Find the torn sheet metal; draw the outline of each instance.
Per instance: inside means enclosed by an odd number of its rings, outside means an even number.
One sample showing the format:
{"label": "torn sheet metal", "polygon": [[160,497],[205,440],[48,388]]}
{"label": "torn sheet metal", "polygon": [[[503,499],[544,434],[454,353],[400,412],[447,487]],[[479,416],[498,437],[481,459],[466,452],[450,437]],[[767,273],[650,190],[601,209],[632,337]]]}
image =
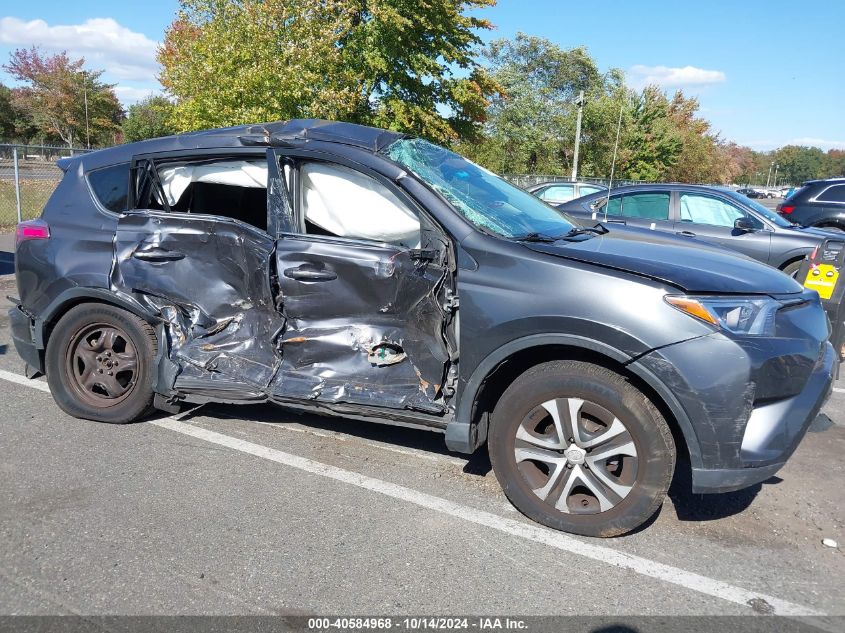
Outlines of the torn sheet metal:
{"label": "torn sheet metal", "polygon": [[131,295],[160,315],[166,327],[170,360],[179,365],[174,388],[203,392],[241,392],[244,398],[253,398],[262,393],[275,374],[280,362],[273,343],[284,324],[284,318],[275,310],[270,279],[270,266],[274,243],[264,232],[231,222],[196,217],[187,219],[162,213],[149,212],[126,215],[120,219],[116,236],[112,284],[113,290]]}
{"label": "torn sheet metal", "polygon": [[[282,361],[279,371],[270,388],[275,398],[350,403],[442,413],[445,409],[442,389],[450,358],[445,331],[449,319],[445,308],[448,273],[439,254],[432,260],[413,259],[413,252],[383,245],[369,246],[286,237],[277,243],[281,310],[287,319],[286,328],[280,342]],[[301,271],[325,272],[322,280],[308,281]]]}

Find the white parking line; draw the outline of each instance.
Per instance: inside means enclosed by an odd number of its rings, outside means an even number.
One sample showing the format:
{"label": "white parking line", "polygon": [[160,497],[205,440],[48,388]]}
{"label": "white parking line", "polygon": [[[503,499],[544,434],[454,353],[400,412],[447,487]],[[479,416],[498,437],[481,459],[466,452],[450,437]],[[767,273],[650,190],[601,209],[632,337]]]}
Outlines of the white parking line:
{"label": "white parking line", "polygon": [[833,390],[834,392],[841,393],[845,393],[845,389],[841,388],[838,388],[834,387]]}
{"label": "white parking line", "polygon": [[51,392],[46,382],[44,382],[37,380],[28,379],[21,375],[4,370],[0,370],[0,378],[8,381],[49,393]]}
{"label": "white parking line", "polygon": [[[536,525],[507,518],[460,504],[416,490],[219,433],[182,422],[174,417],[149,421],[153,425],[257,457],[374,492],[527,540],[666,582],[693,591],[747,607],[764,599],[773,609],[775,614],[787,616],[824,616],[825,614],[809,607],[759,593],[645,558],[621,552],[606,546],[583,541],[571,536]],[[49,392],[47,385],[0,369],[0,378],[14,383]]]}

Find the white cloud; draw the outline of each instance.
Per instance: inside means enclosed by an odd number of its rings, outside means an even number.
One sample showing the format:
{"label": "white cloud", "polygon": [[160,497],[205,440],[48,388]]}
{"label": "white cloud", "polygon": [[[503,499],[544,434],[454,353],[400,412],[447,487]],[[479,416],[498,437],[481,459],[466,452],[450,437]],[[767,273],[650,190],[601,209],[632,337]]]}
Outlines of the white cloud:
{"label": "white cloud", "polygon": [[52,52],[66,50],[71,57],[85,57],[90,68],[103,68],[109,76],[118,81],[134,81],[155,83],[158,66],[155,58],[157,43],[141,33],[135,32],[121,25],[112,18],[93,18],[76,25],[49,25],[46,21],[39,19],[24,21],[14,17],[0,18],[0,43],[26,47],[35,45]]}
{"label": "white cloud", "polygon": [[837,140],[829,140],[813,137],[799,137],[791,140],[783,144],[816,147],[826,151],[832,149],[845,149],[845,140],[835,141]]}
{"label": "white cloud", "polygon": [[708,70],[691,66],[677,67],[634,65],[629,70],[628,74],[629,82],[633,86],[639,88],[652,84],[662,87],[680,87],[696,85],[705,85],[726,82],[726,76],[724,72],[716,70]]}
{"label": "white cloud", "polygon": [[120,102],[125,105],[130,105],[142,100],[152,95],[156,95],[161,94],[161,91],[151,88],[141,88],[130,86],[126,86],[116,85],[114,90]]}

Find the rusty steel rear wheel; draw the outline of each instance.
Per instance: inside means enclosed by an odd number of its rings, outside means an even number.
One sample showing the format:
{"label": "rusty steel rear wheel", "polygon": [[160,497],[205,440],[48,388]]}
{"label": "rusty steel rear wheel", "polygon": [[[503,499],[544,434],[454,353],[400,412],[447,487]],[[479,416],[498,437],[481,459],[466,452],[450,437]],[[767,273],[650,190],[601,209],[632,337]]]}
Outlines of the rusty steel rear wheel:
{"label": "rusty steel rear wheel", "polygon": [[156,356],[157,344],[155,334],[149,324],[127,311],[105,304],[83,304],[70,309],[54,327],[48,342],[45,363],[48,381],[57,404],[66,412],[76,417],[112,423],[126,423],[139,419],[150,411],[153,397],[153,360]]}
{"label": "rusty steel rear wheel", "polygon": [[71,386],[78,397],[94,407],[111,407],[130,396],[135,386],[138,366],[137,352],[129,337],[121,328],[104,323],[97,323],[85,327],[73,337],[65,353],[67,374],[71,379]]}

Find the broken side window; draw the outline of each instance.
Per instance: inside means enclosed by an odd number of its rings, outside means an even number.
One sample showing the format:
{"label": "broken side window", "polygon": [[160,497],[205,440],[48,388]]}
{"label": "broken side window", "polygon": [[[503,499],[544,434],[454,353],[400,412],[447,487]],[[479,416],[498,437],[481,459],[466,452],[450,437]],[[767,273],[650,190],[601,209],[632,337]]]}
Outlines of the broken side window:
{"label": "broken side window", "polygon": [[351,169],[334,164],[313,162],[302,165],[300,169],[300,201],[305,233],[376,241],[410,249],[417,249],[420,245],[420,220],[416,213],[386,187],[373,178]]}
{"label": "broken side window", "polygon": [[172,162],[158,165],[157,173],[167,205],[172,212],[193,213],[226,217],[236,219],[266,231],[267,227],[267,177],[268,173],[266,158],[250,158],[241,159],[235,158]]}

